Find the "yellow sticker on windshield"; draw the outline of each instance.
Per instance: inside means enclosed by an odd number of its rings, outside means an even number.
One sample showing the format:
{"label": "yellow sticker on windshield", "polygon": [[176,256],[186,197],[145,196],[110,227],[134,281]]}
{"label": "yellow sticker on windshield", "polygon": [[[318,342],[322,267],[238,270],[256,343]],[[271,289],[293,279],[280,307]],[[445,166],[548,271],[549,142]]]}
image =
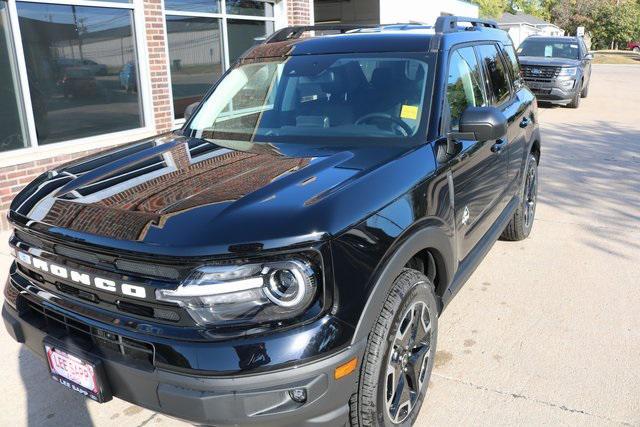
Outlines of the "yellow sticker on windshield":
{"label": "yellow sticker on windshield", "polygon": [[418,114],[418,106],[402,105],[401,114],[400,113],[401,118],[406,119],[417,120]]}

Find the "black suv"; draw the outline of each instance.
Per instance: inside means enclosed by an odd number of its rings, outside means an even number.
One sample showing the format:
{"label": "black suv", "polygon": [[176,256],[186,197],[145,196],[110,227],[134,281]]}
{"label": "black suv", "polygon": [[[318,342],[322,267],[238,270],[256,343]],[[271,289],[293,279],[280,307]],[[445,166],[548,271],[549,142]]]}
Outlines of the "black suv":
{"label": "black suv", "polygon": [[588,50],[581,37],[553,37],[531,36],[524,40],[517,51],[522,69],[522,74],[526,83],[540,101],[565,105],[571,108],[578,108],[581,98],[586,98],[588,94],[591,72],[591,61],[594,57]]}
{"label": "black suv", "polygon": [[62,166],[39,177],[12,201],[9,217],[16,230],[10,242],[16,256],[6,287],[3,317],[9,333],[47,361],[53,379],[99,402],[114,396],[191,422],[217,425],[310,426],[411,424],[419,414],[434,362],[439,315],[498,239],[521,240],[530,235],[535,211],[540,144],[535,97],[520,80],[516,55],[508,35],[489,21],[442,16],[433,27],[413,24],[363,28],[333,26],[284,28],[245,54],[214,86],[178,133],[134,143]]}

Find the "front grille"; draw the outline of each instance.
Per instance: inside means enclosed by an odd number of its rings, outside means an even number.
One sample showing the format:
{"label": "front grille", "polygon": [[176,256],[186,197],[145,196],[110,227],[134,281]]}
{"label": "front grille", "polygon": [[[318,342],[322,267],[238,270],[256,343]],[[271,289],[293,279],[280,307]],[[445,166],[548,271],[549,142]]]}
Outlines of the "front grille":
{"label": "front grille", "polygon": [[522,74],[525,80],[538,81],[550,81],[557,77],[560,71],[560,67],[550,66],[540,66],[525,65],[521,66]]}
{"label": "front grille", "polygon": [[117,334],[79,322],[61,313],[46,307],[39,303],[24,297],[19,297],[19,307],[23,318],[39,329],[54,337],[64,341],[68,339],[81,348],[94,354],[108,356],[112,359],[119,358],[143,368],[152,369],[154,358],[154,348],[151,344],[127,338]]}

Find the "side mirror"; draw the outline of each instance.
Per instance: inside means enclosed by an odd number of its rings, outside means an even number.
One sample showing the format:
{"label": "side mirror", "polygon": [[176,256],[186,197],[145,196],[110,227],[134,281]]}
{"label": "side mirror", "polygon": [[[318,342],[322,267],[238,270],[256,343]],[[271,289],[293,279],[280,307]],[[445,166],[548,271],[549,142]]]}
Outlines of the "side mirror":
{"label": "side mirror", "polygon": [[507,121],[502,111],[494,107],[467,107],[463,112],[459,124],[460,133],[474,136],[474,140],[479,141],[496,140],[503,137],[507,131]]}
{"label": "side mirror", "polygon": [[585,61],[586,60],[593,60],[594,58],[594,54],[590,53],[589,53],[584,56]]}
{"label": "side mirror", "polygon": [[200,103],[201,102],[196,102],[187,106],[184,113],[184,117],[185,121],[188,121],[192,115],[194,111],[198,106]]}

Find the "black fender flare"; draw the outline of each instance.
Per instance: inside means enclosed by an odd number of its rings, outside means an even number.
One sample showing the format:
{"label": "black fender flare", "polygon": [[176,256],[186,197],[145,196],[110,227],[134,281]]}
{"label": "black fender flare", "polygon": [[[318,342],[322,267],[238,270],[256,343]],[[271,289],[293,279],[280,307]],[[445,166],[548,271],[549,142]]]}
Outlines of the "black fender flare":
{"label": "black fender flare", "polygon": [[442,275],[441,280],[445,283],[443,290],[448,293],[448,286],[451,281],[456,268],[456,258],[453,239],[453,232],[439,220],[437,221],[429,221],[416,231],[414,226],[402,234],[409,237],[397,240],[401,242],[390,251],[390,255],[384,257],[373,276],[373,286],[353,335],[352,344],[367,338],[381,311],[388,294],[395,280],[401,273],[406,264],[414,255],[422,250],[429,248],[436,250],[441,256],[442,265],[438,266],[438,273]]}

